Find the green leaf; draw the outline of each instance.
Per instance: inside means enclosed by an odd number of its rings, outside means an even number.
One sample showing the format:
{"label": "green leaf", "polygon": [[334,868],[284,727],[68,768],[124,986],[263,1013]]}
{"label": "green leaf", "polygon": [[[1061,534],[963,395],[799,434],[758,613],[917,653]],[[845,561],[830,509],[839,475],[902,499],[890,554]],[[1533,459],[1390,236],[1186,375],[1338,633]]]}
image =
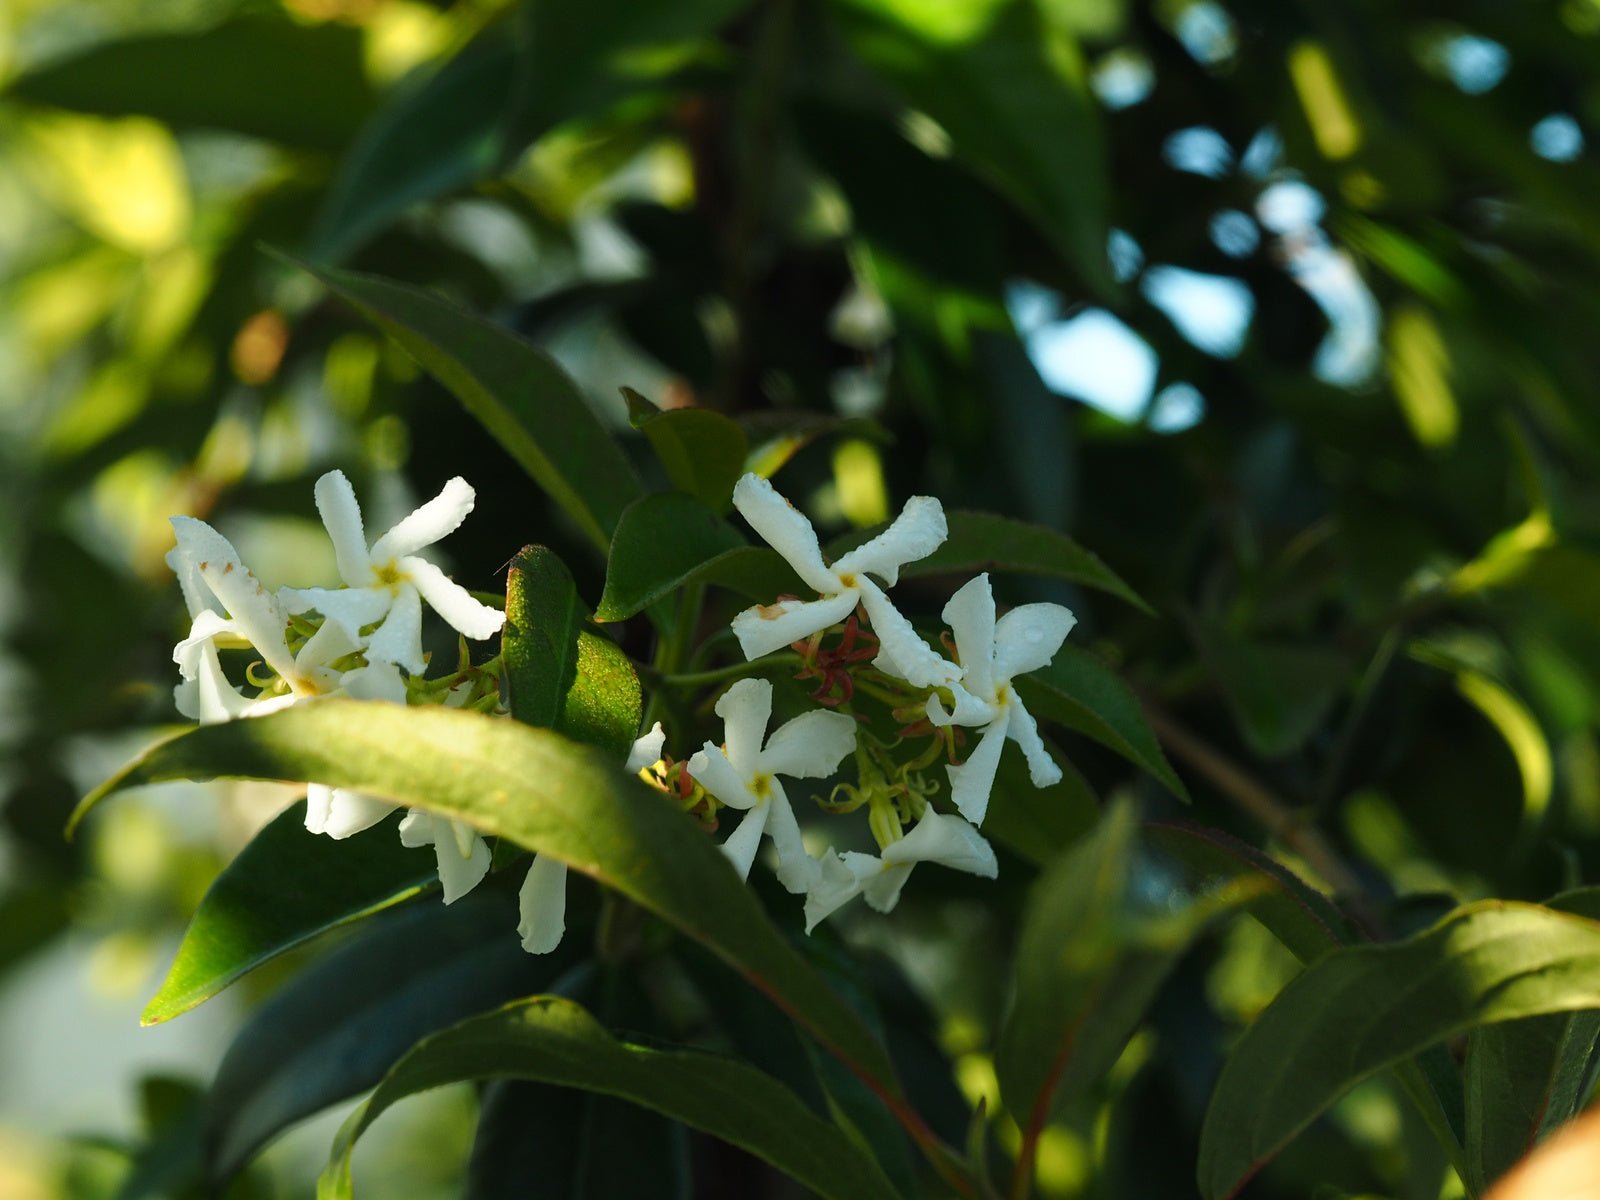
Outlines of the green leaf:
{"label": "green leaf", "polygon": [[892,1071],[882,1046],[785,942],[718,848],[691,820],[597,750],[576,745],[554,732],[470,712],[436,707],[407,707],[331,699],[256,718],[198,727],[153,746],[80,803],[68,831],[103,797],[122,788],[165,780],[231,777],[316,781],[356,789],[447,815],[556,859],[614,889],[711,948],[886,1096],[895,1095]]}
{"label": "green leaf", "polygon": [[907,103],[932,118],[948,136],[953,154],[992,182],[1026,212],[1084,279],[1104,295],[1114,291],[1105,249],[1108,227],[1102,140],[1095,103],[1089,93],[1084,65],[1075,43],[1058,28],[1047,28],[1034,4],[1023,0],[985,0],[964,4],[921,4],[899,0],[834,0],[830,7],[857,56],[898,88]]}
{"label": "green leaf", "polygon": [[508,331],[429,293],[375,276],[312,266],[284,258],[314,276],[390,337],[444,384],[603,552],[620,515],[641,490],[630,463],[569,376],[549,356]]}
{"label": "green leaf", "polygon": [[[1035,524],[989,513],[957,510],[947,513],[949,536],[943,545],[931,555],[903,566],[900,573],[904,579],[940,574],[973,574],[984,571],[1044,576],[1078,583],[1113,594],[1146,613],[1155,611],[1092,553],[1063,534]],[[850,534],[829,544],[828,554],[835,559],[881,532],[886,525]]]}
{"label": "green leaf", "polygon": [[641,4],[626,0],[543,0],[521,6],[518,84],[509,118],[514,148],[527,145],[566,119],[600,113],[621,98],[634,94],[692,61],[703,43],[747,6],[749,0],[681,0],[672,4]]}
{"label": "green leaf", "polygon": [[1187,790],[1171,768],[1134,695],[1117,675],[1091,654],[1067,644],[1044,669],[1017,679],[1016,683],[1026,705],[1036,716],[1052,720],[1097,740],[1153,776],[1180,799],[1188,800]]}
{"label": "green leaf", "polygon": [[1235,716],[1249,746],[1263,757],[1280,757],[1300,748],[1322,726],[1350,672],[1343,656],[1323,648],[1252,640],[1215,625],[1198,627],[1197,638],[1208,665]]}
{"label": "green leaf", "polygon": [[644,432],[673,485],[681,491],[693,496],[721,515],[731,508],[733,486],[744,472],[749,446],[745,430],[727,416],[709,409],[685,408],[658,411],[631,389],[625,389],[634,426]]}
{"label": "green leaf", "polygon": [[[635,502],[622,515],[613,538],[602,597],[595,617],[603,623],[626,619],[680,589],[700,582],[737,583],[769,577],[781,587],[786,575],[802,587],[774,552],[754,557],[738,531],[698,499],[684,493],[672,492],[649,495]],[[760,597],[771,600],[775,590]]]}
{"label": "green leaf", "polygon": [[[1481,1027],[1469,1033],[1464,1070],[1468,1185],[1481,1192],[1531,1150],[1536,1142],[1581,1111],[1589,1098],[1600,1063],[1600,1011],[1584,1011],[1524,1018]],[[1600,917],[1600,889],[1589,888],[1555,897],[1546,906],[1594,919]]]}
{"label": "green leaf", "polygon": [[375,98],[365,71],[363,30],[337,22],[305,24],[280,18],[247,15],[196,33],[157,34],[107,41],[75,56],[44,65],[11,81],[3,91],[7,98],[93,114],[150,116],[179,130],[216,128],[308,150],[337,150],[347,145],[373,107]]}
{"label": "green leaf", "polygon": [[[222,1181],[239,1169],[260,1147],[294,1123],[373,1086],[419,1038],[531,991],[550,988],[556,973],[568,965],[571,955],[533,956],[523,952],[516,934],[517,911],[514,898],[501,889],[482,888],[452,905],[417,905],[379,919],[292,979],[253,1014],[235,1038],[219,1066],[206,1103],[208,1170],[213,1181]],[[431,853],[408,852],[429,860]]]}
{"label": "green leaf", "polygon": [[1241,878],[1197,896],[1190,892],[1180,874],[1140,847],[1138,822],[1130,804],[1113,804],[1094,833],[1059,857],[1031,889],[1018,943],[1014,1004],[999,1037],[995,1061],[1003,1098],[1028,1136],[1036,1136],[1053,1111],[1098,1083],[1112,1067],[1177,958],[1214,915],[1247,901],[1261,888],[1253,879]]}
{"label": "green leaf", "polygon": [[401,846],[392,820],[360,835],[340,842],[304,829],[304,804],[295,804],[269,823],[219,875],[197,907],[164,981],[143,1012],[140,1023],[149,1027],[192,1009],[263,963],[328,931],[404,901],[438,883],[433,861]]}
{"label": "green leaf", "polygon": [[575,740],[609,750],[618,760],[625,759],[637,734],[642,714],[642,699],[637,675],[623,651],[608,639],[585,628],[586,614],[569,571],[552,550],[530,545],[513,560],[508,574],[506,604],[507,618],[502,641],[511,716],[530,725],[551,727]]}
{"label": "green leaf", "polygon": [[343,1200],[351,1195],[350,1157],[356,1140],[380,1113],[407,1095],[461,1080],[508,1078],[531,1079],[618,1096],[709,1133],[753,1153],[828,1200],[890,1200],[897,1195],[874,1163],[839,1130],[813,1114],[787,1088],[742,1062],[699,1051],[654,1049],[617,1040],[579,1005],[558,997],[539,995],[467,1021],[425,1040],[398,1062],[368,1100],[352,1114],[337,1136],[330,1165],[319,1182],[318,1200]]}
{"label": "green leaf", "polygon": [[407,86],[378,112],[343,159],[311,237],[307,254],[317,261],[333,261],[346,256],[414,202],[445,195],[489,174],[507,156],[505,115],[512,89],[516,48],[506,29],[494,26],[419,85]]}
{"label": "green leaf", "polygon": [[1338,950],[1315,962],[1289,983],[1233,1047],[1212,1097],[1201,1135],[1198,1178],[1205,1197],[1232,1196],[1273,1155],[1353,1085],[1383,1068],[1401,1064],[1430,1046],[1479,1026],[1518,1018],[1593,1008],[1600,985],[1600,922],[1535,905],[1505,901],[1488,901],[1462,908],[1432,928],[1406,941]]}

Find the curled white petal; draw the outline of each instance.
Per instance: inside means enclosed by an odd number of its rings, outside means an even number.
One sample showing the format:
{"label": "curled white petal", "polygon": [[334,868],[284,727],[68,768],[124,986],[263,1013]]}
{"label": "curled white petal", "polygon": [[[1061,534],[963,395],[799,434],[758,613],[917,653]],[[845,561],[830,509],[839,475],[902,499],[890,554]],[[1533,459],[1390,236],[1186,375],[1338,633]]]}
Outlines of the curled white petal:
{"label": "curled white petal", "polygon": [[296,690],[303,690],[304,684],[298,678],[288,649],[286,636],[287,616],[281,605],[244,566],[233,546],[205,522],[184,516],[171,517],[180,551],[194,563],[199,576],[233,621],[238,633],[252,644],[265,662]]}
{"label": "curled white petal", "polygon": [[[804,909],[806,933],[810,934],[817,924],[860,894],[864,878],[879,871],[879,863],[871,856],[856,853],[844,856],[830,849],[819,862],[816,877],[808,891]],[[860,871],[852,866],[852,860],[860,866]]]}
{"label": "curled white petal", "polygon": [[227,680],[220,664],[215,644],[207,640],[200,649],[195,685],[196,711],[192,715],[202,724],[218,723],[249,715],[261,705],[261,701],[246,698]]}
{"label": "curled white petal", "polygon": [[766,806],[769,810],[765,831],[771,837],[778,861],[776,873],[781,884],[792,894],[805,894],[816,880],[820,868],[818,862],[806,851],[797,821],[787,798],[780,785],[774,782],[773,793]]}
{"label": "curled white petal", "polygon": [[215,653],[214,639],[225,634],[238,635],[238,627],[233,621],[214,610],[202,609],[194,618],[188,635],[175,646],[172,660],[180,667],[180,676],[188,681],[196,678],[203,649],[209,645]]}
{"label": "curled white petal", "polygon": [[537,854],[519,891],[519,918],[518,931],[523,949],[532,954],[543,954],[553,951],[561,941],[565,928],[564,918],[566,901],[567,865],[559,860]]}
{"label": "curled white petal", "polygon": [[994,878],[998,873],[998,864],[992,848],[973,825],[958,817],[938,813],[930,808],[914,828],[903,838],[887,847],[881,855],[886,863],[901,864],[932,862],[987,878]]}
{"label": "curled white petal", "polygon": [[402,845],[408,848],[417,848],[432,845],[435,837],[434,820],[433,815],[422,809],[410,809],[399,825],[398,830]]}
{"label": "curled white petal", "polygon": [[951,787],[951,800],[963,816],[976,824],[981,824],[986,814],[994,781],[1011,718],[1011,706],[1007,706],[984,730],[979,742],[962,766],[951,765],[946,768]]}
{"label": "curled white petal", "polygon": [[773,732],[759,756],[760,769],[768,773],[785,775],[795,778],[825,778],[834,772],[842,760],[856,748],[857,722],[845,714],[818,709],[809,711],[790,720]]}
{"label": "curled white petal", "polygon": [[1076,618],[1070,610],[1059,604],[1041,602],[1017,606],[1001,617],[995,628],[994,674],[998,680],[1009,680],[1047,665],[1060,649],[1065,639],[1076,623]]}
{"label": "curled white petal", "polygon": [[707,742],[702,749],[691,756],[687,766],[692,777],[723,804],[736,809],[753,809],[760,801],[750,790],[747,779],[734,768],[721,748]]}
{"label": "curled white petal", "polygon": [[996,629],[996,608],[989,576],[985,572],[975,577],[954,593],[942,611],[942,617],[952,630],[960,658],[963,686],[982,697],[991,696],[994,690],[994,664]]}
{"label": "curled white petal", "polygon": [[279,590],[279,597],[287,613],[298,614],[313,610],[321,612],[330,624],[338,625],[351,639],[360,640],[360,629],[383,618],[390,610],[394,598],[387,589],[356,587],[334,589],[285,587]]}
{"label": "curled white petal", "polygon": [[1036,724],[1031,714],[1014,695],[1010,703],[1011,719],[1007,732],[1023,751],[1029,767],[1031,781],[1036,788],[1047,787],[1059,782],[1063,777],[1061,769],[1050,755],[1038,733]]}
{"label": "curled white petal", "polygon": [[766,480],[752,473],[748,473],[737,481],[733,491],[733,504],[755,531],[784,558],[806,584],[822,594],[831,594],[841,589],[837,576],[823,561],[817,536],[809,521]]}
{"label": "curled white petal", "polygon": [[960,669],[926,644],[907,620],[880,589],[867,578],[860,579],[860,598],[881,648],[873,663],[882,670],[905,680],[916,687],[947,686],[959,678]]}
{"label": "curled white petal", "polygon": [[[320,829],[313,829],[338,841],[375,826],[400,806],[395,802],[350,789],[337,788],[329,790],[322,816]],[[312,828],[309,801],[311,796],[308,789],[308,806],[307,829]]]}
{"label": "curled white petal", "polygon": [[413,675],[423,674],[426,666],[421,647],[421,608],[419,595],[415,589],[402,584],[397,590],[388,614],[369,640],[366,653],[369,660],[387,662],[403,667]]}
{"label": "curled white petal", "polygon": [[741,777],[748,779],[757,769],[762,750],[762,743],[771,714],[773,688],[770,681],[745,677],[731,685],[718,699],[715,706],[715,713],[724,720],[724,742],[728,761]]}
{"label": "curled white petal", "polygon": [[314,488],[314,497],[319,514],[333,544],[339,576],[351,587],[364,587],[372,581],[372,566],[368,551],[360,509],[353,487],[342,471],[333,470],[319,478]]}
{"label": "curled white petal", "polygon": [[407,698],[406,685],[397,668],[393,664],[378,662],[344,673],[339,684],[351,698],[366,700],[378,700],[404,704]]}
{"label": "curled white petal", "polygon": [[814,600],[786,600],[767,605],[758,605],[745,609],[733,618],[732,629],[747,660],[752,660],[787,646],[844,620],[856,606],[860,595],[856,589],[846,590]]}
{"label": "curled white petal", "polygon": [[858,572],[870,572],[881,577],[889,587],[897,583],[900,567],[926,557],[946,541],[948,528],[942,505],[935,497],[913,495],[892,523],[876,537],[837,560],[832,568],[837,576]]}
{"label": "curled white petal", "polygon": [[448,836],[436,840],[434,846],[443,893],[443,902],[448,905],[471,891],[488,873],[491,863],[491,856],[485,840],[473,834],[468,851],[463,853],[454,837]]}
{"label": "curled white petal", "polygon": [[634,741],[625,764],[625,770],[632,773],[651,766],[662,759],[665,739],[665,732],[661,721],[656,721],[650,730]]}
{"label": "curled white petal", "polygon": [[165,556],[164,560],[177,578],[186,607],[192,619],[207,609],[220,612],[219,604],[202,582],[197,565],[181,547],[175,546]]}
{"label": "curled white petal", "polygon": [[475,491],[462,477],[455,477],[447,482],[439,494],[394,525],[373,544],[370,553],[373,564],[382,564],[415,554],[419,550],[439,541],[460,526],[475,504]]}
{"label": "curled white petal", "polygon": [[721,850],[733,865],[741,879],[747,879],[771,810],[771,804],[762,803],[754,806],[747,812],[731,835],[722,843]]}
{"label": "curled white petal", "polygon": [[447,577],[437,566],[420,557],[409,556],[399,560],[399,566],[430,607],[452,627],[467,637],[476,640],[486,639],[500,631],[505,622],[505,614],[499,610],[479,602],[463,587]]}
{"label": "curled white petal", "polygon": [[863,895],[869,906],[881,913],[887,913],[893,910],[912,871],[912,863],[891,863],[863,855],[876,865],[876,869],[863,880]]}

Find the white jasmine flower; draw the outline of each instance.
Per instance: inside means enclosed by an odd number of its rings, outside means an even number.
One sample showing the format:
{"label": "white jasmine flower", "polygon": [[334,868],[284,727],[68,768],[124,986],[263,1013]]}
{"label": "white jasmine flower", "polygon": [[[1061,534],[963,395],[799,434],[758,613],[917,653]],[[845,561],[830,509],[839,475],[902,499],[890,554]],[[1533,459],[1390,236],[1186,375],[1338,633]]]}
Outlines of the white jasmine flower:
{"label": "white jasmine flower", "polygon": [[689,759],[688,768],[694,779],[726,806],[747,813],[722,848],[742,878],[747,878],[763,832],[771,837],[778,854],[778,878],[790,892],[805,892],[814,880],[819,864],[805,850],[797,822],[777,775],[799,778],[826,778],[855,747],[856,723],[844,714],[819,710],[808,712],[783,724],[762,745],[772,706],[772,684],[764,679],[740,679],[719,698],[714,710],[725,722],[725,748],[718,748],[709,741]]}
{"label": "white jasmine flower", "polygon": [[953,689],[955,712],[947,714],[937,696],[928,698],[927,713],[936,726],[958,725],[982,727],[982,738],[963,765],[948,767],[952,799],[963,816],[978,825],[984,818],[1005,738],[1016,741],[1025,754],[1034,786],[1043,788],[1059,781],[1063,774],[1042,743],[1034,720],[1012,688],[1013,677],[1045,666],[1058,651],[1076,619],[1066,607],[1051,603],[1035,603],[1015,607],[998,620],[990,580],[985,572],[967,583],[953,595],[941,614],[953,632],[960,661],[960,675]]}
{"label": "white jasmine flower", "polygon": [[281,594],[289,613],[300,613],[314,608],[355,639],[363,627],[382,621],[364,645],[369,661],[394,663],[417,675],[425,669],[421,646],[421,603],[424,599],[447,623],[469,638],[485,639],[502,629],[505,614],[481,603],[416,552],[438,541],[457,528],[474,506],[475,492],[460,476],[450,480],[439,494],[396,524],[368,548],[359,507],[352,486],[342,472],[334,470],[318,479],[314,499],[334,546],[339,574],[347,586],[340,589],[283,589]]}
{"label": "white jasmine flower", "polygon": [[[547,953],[557,948],[564,934],[567,869],[565,862],[543,855],[536,855],[519,893],[519,931],[525,951],[535,954]],[[663,726],[658,720],[648,732],[634,741],[625,764],[625,769],[632,774],[661,761],[665,737]]]}
{"label": "white jasmine flower", "polygon": [[930,808],[909,834],[885,848],[879,857],[857,852],[838,853],[830,850],[821,863],[817,879],[809,890],[805,906],[806,932],[860,893],[877,912],[892,911],[914,866],[920,862],[933,862],[988,878],[995,878],[999,867],[992,849],[975,827],[959,817],[942,815]]}
{"label": "white jasmine flower", "polygon": [[821,555],[818,537],[808,520],[762,478],[750,472],[737,481],[733,495],[734,505],[750,524],[820,596],[815,601],[791,600],[749,608],[733,618],[732,627],[748,660],[764,655],[844,620],[859,604],[864,607],[881,648],[874,665],[921,688],[948,681],[951,665],[925,643],[867,573],[875,574],[892,587],[903,565],[930,555],[948,536],[943,508],[935,497],[912,496],[894,522],[879,535],[828,566]]}
{"label": "white jasmine flower", "polygon": [[[288,616],[278,599],[269,593],[241,561],[235,548],[217,531],[199,519],[181,516],[171,518],[178,543],[165,559],[174,571],[193,620],[189,635],[176,645],[173,656],[183,680],[175,691],[175,700],[182,714],[205,724],[269,712],[308,698],[330,694],[340,687],[340,674],[329,664],[354,650],[357,644],[340,629],[326,624],[293,655],[287,643]],[[217,656],[217,638],[238,638],[248,643],[289,688],[287,695],[247,698],[226,680]]]}
{"label": "white jasmine flower", "polygon": [[411,848],[433,845],[435,850],[444,903],[449,905],[472,890],[490,870],[491,857],[487,844],[472,827],[462,822],[433,814],[421,809],[411,809],[399,825],[402,845]]}

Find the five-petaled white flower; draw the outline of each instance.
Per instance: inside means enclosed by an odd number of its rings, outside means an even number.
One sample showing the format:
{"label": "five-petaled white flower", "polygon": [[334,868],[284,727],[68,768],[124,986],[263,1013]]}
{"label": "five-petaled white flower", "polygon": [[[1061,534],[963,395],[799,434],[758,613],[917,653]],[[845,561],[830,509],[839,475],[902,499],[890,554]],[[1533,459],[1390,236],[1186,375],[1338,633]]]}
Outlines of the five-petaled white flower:
{"label": "five-petaled white flower", "polygon": [[460,821],[415,808],[409,810],[399,827],[402,844],[410,849],[431,845],[435,848],[438,874],[443,890],[443,902],[448,905],[472,890],[489,872],[491,856],[486,842],[472,827]]}
{"label": "five-petaled white flower", "polygon": [[975,827],[959,817],[940,814],[929,808],[915,827],[904,837],[890,844],[877,856],[856,852],[829,851],[822,861],[818,875],[808,893],[805,906],[806,932],[860,893],[875,910],[886,913],[893,909],[914,866],[920,862],[933,862],[988,878],[995,878],[999,867],[992,849]]}
{"label": "five-petaled white flower", "polygon": [[815,600],[789,600],[748,608],[733,618],[732,627],[747,660],[764,655],[844,620],[860,604],[864,609],[881,646],[874,665],[919,687],[948,682],[954,673],[947,660],[929,647],[868,574],[876,574],[890,587],[897,582],[900,568],[933,552],[947,538],[947,523],[937,498],[913,495],[888,529],[829,565],[824,561],[816,533],[808,520],[764,479],[752,473],[741,477],[733,492],[734,505],[750,524],[820,596]]}
{"label": "five-petaled white flower", "polygon": [[[313,489],[318,509],[334,546],[339,574],[347,586],[339,589],[283,589],[281,594],[288,612],[299,613],[315,609],[327,618],[324,628],[335,624],[362,643],[368,661],[394,663],[417,675],[425,670],[421,646],[421,602],[423,598],[449,624],[470,639],[487,639],[502,628],[505,614],[480,602],[416,552],[438,541],[457,528],[474,506],[475,492],[461,477],[452,478],[436,496],[392,527],[368,548],[358,502],[347,478],[336,469],[322,476]],[[361,637],[360,629],[381,621],[369,639]]]}
{"label": "five-petaled white flower", "polygon": [[[542,854],[535,856],[519,892],[519,919],[518,930],[524,950],[535,955],[554,951],[564,935],[567,865],[559,860]],[[650,731],[635,740],[625,764],[625,771],[636,772],[655,764],[661,759],[665,736],[661,722],[656,721]]]}
{"label": "five-petaled white flower", "polygon": [[855,720],[838,712],[813,710],[784,723],[762,745],[772,706],[772,683],[748,677],[733,684],[717,701],[714,712],[725,720],[725,749],[708,742],[689,759],[688,768],[694,779],[726,806],[747,812],[722,848],[742,878],[747,878],[763,832],[770,834],[778,855],[778,878],[790,892],[804,893],[816,877],[818,863],[805,849],[794,813],[776,775],[825,779],[856,746]]}
{"label": "five-petaled white flower", "polygon": [[1054,657],[1077,619],[1066,607],[1051,603],[1030,603],[1012,609],[998,620],[989,577],[985,572],[967,583],[953,595],[941,614],[953,632],[960,661],[960,677],[952,687],[956,708],[948,714],[936,695],[928,698],[927,715],[937,727],[953,724],[983,727],[982,738],[963,765],[948,767],[952,800],[963,816],[980,825],[984,818],[1005,738],[1016,741],[1025,754],[1034,786],[1043,788],[1059,781],[1063,774],[1042,743],[1034,720],[1011,686],[1014,676],[1043,667]]}

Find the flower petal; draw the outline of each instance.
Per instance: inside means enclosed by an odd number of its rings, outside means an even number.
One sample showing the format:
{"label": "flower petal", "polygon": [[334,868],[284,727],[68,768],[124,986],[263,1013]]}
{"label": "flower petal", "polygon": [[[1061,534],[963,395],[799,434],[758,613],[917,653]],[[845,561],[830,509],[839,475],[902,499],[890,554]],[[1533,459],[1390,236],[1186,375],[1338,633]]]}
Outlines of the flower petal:
{"label": "flower petal", "polygon": [[819,863],[817,876],[808,892],[804,910],[807,934],[811,933],[815,926],[860,893],[863,879],[867,873],[877,873],[877,862],[870,855],[852,854],[850,858],[862,860],[867,864],[864,871],[853,870],[846,858],[830,849]]}
{"label": "flower petal", "polygon": [[985,729],[977,746],[963,765],[946,767],[951,786],[951,799],[961,814],[975,824],[981,824],[986,814],[990,796],[1011,716],[1009,705]]}
{"label": "flower petal", "polygon": [[656,721],[649,732],[642,735],[634,741],[625,764],[625,771],[636,772],[652,766],[662,759],[665,736],[665,732],[661,721]]}
{"label": "flower petal", "polygon": [[422,675],[426,668],[421,646],[421,603],[416,589],[407,585],[400,585],[393,598],[393,604],[383,622],[373,634],[368,644],[366,653],[369,661],[394,663],[414,675]]}
{"label": "flower petal", "polygon": [[932,862],[987,878],[994,878],[998,872],[998,864],[992,848],[973,825],[958,817],[938,813],[930,808],[910,833],[884,850],[882,856],[885,862],[896,863]]}
{"label": "flower petal", "polygon": [[873,632],[879,638],[880,650],[874,661],[875,666],[918,687],[949,686],[960,678],[960,668],[929,647],[883,592],[867,578],[859,579],[861,604],[865,607]]}
{"label": "flower petal", "polygon": [[766,479],[748,472],[736,482],[733,492],[733,504],[755,531],[784,558],[806,584],[825,596],[841,590],[836,573],[824,564],[816,533],[808,519],[796,509]]}
{"label": "flower petal", "polygon": [[720,847],[742,879],[747,879],[767,821],[771,806],[767,804],[761,804],[754,807],[744,816],[739,825]]}
{"label": "flower petal", "polygon": [[[491,863],[491,857],[486,842],[474,832],[467,841],[467,849],[464,853],[452,829],[443,836],[437,836],[434,845],[443,895],[443,902],[448,905],[471,891],[488,873]],[[453,825],[458,823],[435,819]]]}
{"label": "flower petal", "polygon": [[196,564],[180,546],[174,546],[163,559],[176,576],[187,610],[192,618],[198,617],[202,611],[209,609],[220,613],[220,607],[201,579]]}
{"label": "flower petal", "polygon": [[377,824],[400,806],[396,802],[350,789],[332,788],[321,832],[336,840],[342,840]]}
{"label": "flower petal", "polygon": [[173,660],[180,668],[180,677],[191,680],[196,678],[199,669],[202,652],[209,645],[215,654],[214,639],[220,635],[229,634],[237,635],[239,631],[236,623],[214,610],[202,609],[194,618],[188,635],[174,647]]}
{"label": "flower petal", "polygon": [[180,550],[194,562],[200,577],[232,619],[237,631],[253,645],[266,663],[294,687],[299,684],[286,641],[287,616],[279,603],[244,566],[230,543],[206,523],[190,517],[176,516],[171,518]]}
{"label": "flower petal", "polygon": [[326,785],[311,783],[307,785],[306,799],[307,805],[304,821],[304,828],[315,834],[321,834],[325,832],[332,802],[333,789]]}
{"label": "flower petal", "polygon": [[383,618],[390,610],[394,601],[394,595],[385,588],[353,587],[335,589],[313,588],[285,588],[279,590],[279,598],[288,613],[299,614],[314,610],[323,614],[328,623],[335,624],[352,640],[359,643],[361,629]]}
{"label": "flower petal", "polygon": [[820,868],[818,862],[806,850],[798,823],[789,802],[780,785],[774,782],[772,795],[766,807],[770,810],[766,825],[766,832],[772,839],[778,860],[776,874],[781,884],[790,892],[796,894],[805,894],[817,878]]}
{"label": "flower petal", "polygon": [[518,895],[519,917],[518,931],[523,949],[532,955],[552,952],[562,940],[565,928],[564,918],[566,902],[567,867],[565,863],[544,855],[536,855]]}
{"label": "flower petal", "polygon": [[941,503],[932,496],[912,496],[888,528],[871,540],[840,558],[834,565],[834,574],[870,572],[879,576],[890,586],[897,584],[899,569],[907,563],[925,558],[940,546],[948,537],[948,527]]}
{"label": "flower petal", "polygon": [[942,611],[942,618],[951,628],[959,655],[963,687],[980,697],[992,699],[994,691],[993,662],[995,651],[996,612],[993,594],[988,574],[984,573],[975,577],[953,594]]}
{"label": "flower petal", "polygon": [[397,668],[393,664],[379,662],[349,671],[342,676],[340,685],[350,697],[363,700],[378,700],[402,704],[406,702],[406,685]]}
{"label": "flower petal", "polygon": [[439,541],[460,526],[475,505],[475,491],[465,480],[458,476],[448,481],[438,495],[415,510],[383,534],[373,545],[370,553],[373,564],[380,565],[414,554],[419,550]]}
{"label": "flower petal", "polygon": [[825,778],[833,773],[841,762],[856,746],[857,722],[846,714],[818,709],[809,711],[787,722],[774,731],[759,756],[759,769],[767,773],[798,778]]}
{"label": "flower petal", "polygon": [[398,829],[402,845],[408,848],[418,848],[434,844],[436,833],[434,816],[425,810],[413,808],[409,810],[405,818],[401,820]]}
{"label": "flower petal", "polygon": [[749,810],[760,803],[750,790],[747,780],[736,771],[721,748],[707,741],[702,749],[691,756],[687,768],[692,778],[725,805],[734,809]]}
{"label": "flower petal", "polygon": [[1048,664],[1061,647],[1067,635],[1076,623],[1076,617],[1070,610],[1059,604],[1041,602],[1017,606],[1001,617],[995,628],[995,674],[997,682],[1008,681],[1017,675],[1036,670]]}
{"label": "flower petal", "polygon": [[430,607],[452,627],[469,638],[476,640],[488,639],[501,630],[506,620],[504,612],[478,601],[463,587],[447,577],[437,566],[420,557],[409,556],[400,560],[400,567]]}
{"label": "flower petal", "polygon": [[756,605],[742,611],[733,618],[731,626],[748,661],[780,649],[844,620],[856,606],[860,595],[854,588],[815,600],[786,600],[767,605]]}
{"label": "flower petal", "polygon": [[319,514],[333,544],[339,576],[351,587],[362,588],[371,584],[373,574],[359,505],[353,487],[342,471],[333,470],[320,477],[314,487],[314,497]]}
{"label": "flower petal", "polygon": [[197,719],[200,724],[219,723],[247,715],[258,702],[243,696],[226,678],[221,666],[214,643],[208,642],[202,647],[196,681]]}
{"label": "flower petal", "polygon": [[869,906],[881,913],[887,913],[893,910],[910,875],[914,864],[910,863],[888,863],[863,855],[876,865],[876,870],[863,881],[863,894]]}
{"label": "flower petal", "polygon": [[1028,763],[1031,781],[1036,788],[1048,787],[1061,781],[1063,775],[1060,767],[1051,756],[1040,738],[1034,718],[1014,694],[1010,701],[1011,719],[1007,732],[1009,737],[1016,742],[1023,751]]}
{"label": "flower petal", "polygon": [[328,669],[328,664],[353,652],[360,649],[360,639],[352,634],[340,623],[330,619],[325,621],[305,642],[295,657],[296,668],[301,674],[315,678]]}
{"label": "flower petal", "polygon": [[742,779],[748,780],[759,768],[762,745],[771,713],[773,687],[769,680],[746,678],[737,681],[718,698],[714,712],[724,720],[724,743],[727,760]]}

